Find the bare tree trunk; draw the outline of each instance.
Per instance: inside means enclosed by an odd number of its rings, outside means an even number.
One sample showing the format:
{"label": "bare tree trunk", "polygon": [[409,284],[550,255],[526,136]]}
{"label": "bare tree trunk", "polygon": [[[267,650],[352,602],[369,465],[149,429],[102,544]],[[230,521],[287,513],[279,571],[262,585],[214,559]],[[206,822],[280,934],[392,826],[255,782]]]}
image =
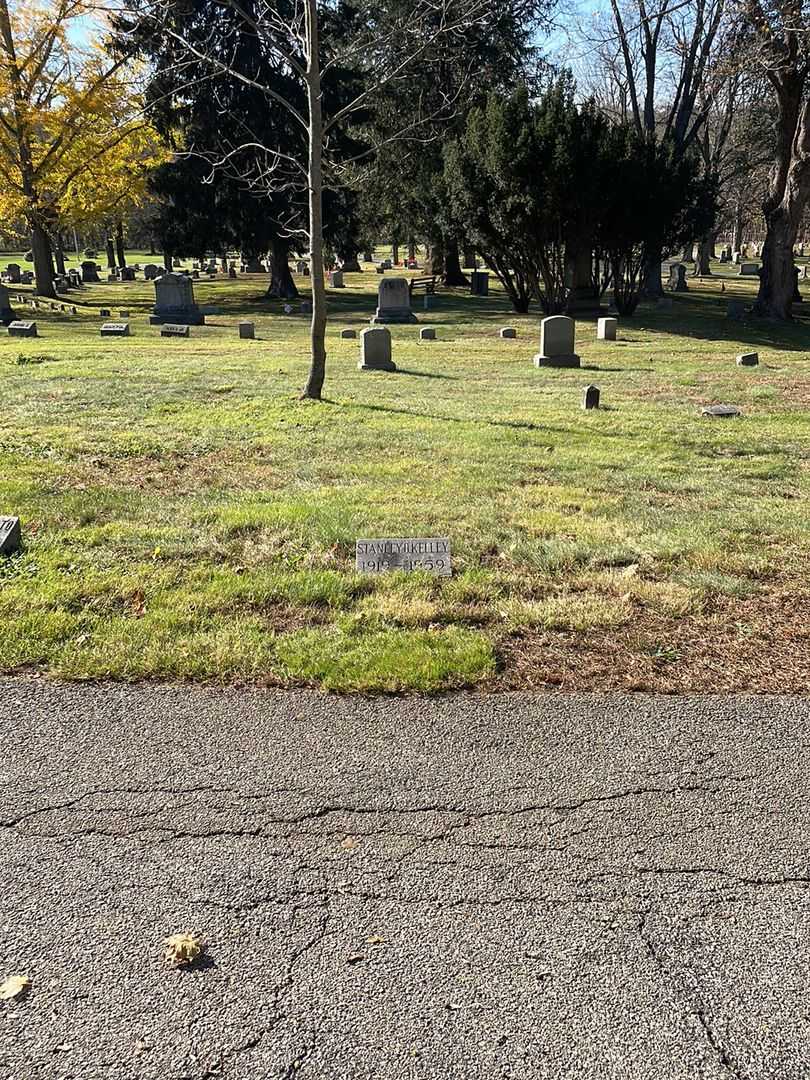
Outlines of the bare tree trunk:
{"label": "bare tree trunk", "polygon": [[108,270],[111,271],[116,268],[116,262],[114,245],[113,240],[109,233],[106,235],[106,253]]}
{"label": "bare tree trunk", "polygon": [[743,237],[743,211],[742,202],[738,202],[735,212],[732,249],[732,253],[740,251],[742,247]]}
{"label": "bare tree trunk", "polygon": [[664,296],[661,274],[661,265],[662,259],[660,249],[648,252],[643,277],[643,283],[642,295],[648,298],[656,299]]}
{"label": "bare tree trunk", "polygon": [[296,299],[299,293],[289,267],[289,248],[286,242],[280,238],[274,236],[271,243],[270,265],[271,279],[267,294],[267,298]]}
{"label": "bare tree trunk", "polygon": [[115,235],[115,242],[118,264],[119,268],[123,269],[127,266],[123,230],[123,222],[119,220],[116,224]]}
{"label": "bare tree trunk", "polygon": [[784,320],[791,320],[795,289],[794,257],[793,250],[810,196],[810,102],[801,100],[802,86],[787,89],[779,99],[780,149],[771,189],[763,207],[767,230],[763,249],[759,291],[754,310],[758,314]]}
{"label": "bare tree trunk", "polygon": [[712,276],[712,273],[710,261],[714,252],[714,234],[710,232],[702,237],[698,244],[697,257],[694,269],[693,276],[700,277]]}
{"label": "bare tree trunk", "polygon": [[37,294],[44,297],[55,298],[54,275],[50,240],[45,230],[39,222],[35,221],[32,227],[32,250]]}
{"label": "bare tree trunk", "polygon": [[469,285],[469,280],[464,274],[461,267],[458,241],[454,238],[447,238],[445,247],[444,270],[444,285],[449,286],[464,286]]}
{"label": "bare tree trunk", "polygon": [[170,273],[173,271],[173,266],[174,258],[173,254],[167,251],[164,251],[163,256],[163,264],[166,271]]}
{"label": "bare tree trunk", "polygon": [[323,246],[322,213],[322,177],[323,131],[317,0],[305,0],[305,10],[308,59],[306,74],[309,129],[308,179],[309,211],[310,265],[312,293],[311,364],[308,378],[302,398],[320,400],[325,379],[326,363],[325,333],[327,320]]}
{"label": "bare tree trunk", "polygon": [[396,238],[392,243],[392,261],[395,266],[399,263],[399,242]]}

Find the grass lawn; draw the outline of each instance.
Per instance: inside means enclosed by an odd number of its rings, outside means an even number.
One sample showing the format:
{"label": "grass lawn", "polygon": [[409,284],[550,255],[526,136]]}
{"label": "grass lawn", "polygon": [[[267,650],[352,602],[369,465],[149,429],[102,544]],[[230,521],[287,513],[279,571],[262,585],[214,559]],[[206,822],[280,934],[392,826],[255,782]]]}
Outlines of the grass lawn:
{"label": "grass lawn", "polygon": [[[0,511],[23,519],[25,551],[0,563],[0,671],[37,670],[68,679],[189,679],[316,686],[339,691],[433,690],[462,686],[585,689],[806,691],[810,668],[810,503],[810,324],[805,317],[789,328],[725,319],[726,299],[753,295],[754,283],[728,273],[674,298],[671,311],[642,306],[634,319],[621,321],[618,343],[596,342],[594,318],[576,324],[584,371],[535,369],[539,315],[514,316],[500,292],[485,300],[449,290],[419,322],[437,327],[438,341],[420,343],[416,326],[392,327],[397,375],[357,371],[358,343],[339,339],[344,327],[363,328],[375,306],[377,274],[347,275],[347,289],[331,293],[327,402],[298,401],[307,366],[307,319],[264,299],[261,276],[194,284],[197,302],[222,307],[187,339],[162,340],[146,318],[155,293],[150,283],[102,284],[71,294],[78,316],[38,310],[39,340],[0,339]],[[456,573],[448,581],[415,574],[362,578],[353,571],[356,537],[450,536]],[[131,339],[100,339],[101,307],[131,309]],[[700,407],[719,402],[738,404],[744,415],[734,421],[701,418]],[[603,410],[581,411],[581,391],[589,381],[601,386]],[[257,341],[239,341],[235,324],[244,317],[257,321]],[[737,352],[759,350],[759,368],[736,367]],[[497,337],[503,324],[519,328],[516,341]]]}

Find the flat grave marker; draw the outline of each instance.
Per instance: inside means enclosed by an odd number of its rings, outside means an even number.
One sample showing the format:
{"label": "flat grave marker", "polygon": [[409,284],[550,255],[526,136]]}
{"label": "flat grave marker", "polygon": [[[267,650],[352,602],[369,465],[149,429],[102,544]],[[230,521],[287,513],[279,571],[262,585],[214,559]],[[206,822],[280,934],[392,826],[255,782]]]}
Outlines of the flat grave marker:
{"label": "flat grave marker", "polygon": [[188,338],[190,335],[190,329],[188,325],[166,323],[161,326],[161,337],[179,337]]}
{"label": "flat grave marker", "polygon": [[356,568],[359,573],[375,574],[399,571],[405,572],[424,571],[437,576],[452,577],[450,538],[383,538],[379,539],[361,539],[356,541]]}
{"label": "flat grave marker", "polygon": [[8,329],[9,336],[13,337],[36,338],[38,335],[36,322],[15,320],[9,324]]}
{"label": "flat grave marker", "polygon": [[130,337],[130,324],[127,322],[109,322],[102,325],[100,332],[102,337]]}

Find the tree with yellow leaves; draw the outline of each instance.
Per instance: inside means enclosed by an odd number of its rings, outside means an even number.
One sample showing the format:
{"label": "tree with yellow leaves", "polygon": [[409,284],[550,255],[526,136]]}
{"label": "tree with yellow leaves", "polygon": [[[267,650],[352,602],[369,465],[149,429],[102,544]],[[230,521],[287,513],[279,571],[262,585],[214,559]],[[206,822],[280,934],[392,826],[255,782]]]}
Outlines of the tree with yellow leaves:
{"label": "tree with yellow leaves", "polygon": [[127,180],[131,191],[137,194],[139,177],[162,158],[157,136],[143,118],[136,77],[123,58],[107,56],[95,41],[87,39],[87,21],[91,13],[83,0],[0,0],[0,216],[9,221],[22,216],[30,230],[37,291],[40,295],[55,296],[51,237],[57,224],[96,221],[127,196]]}

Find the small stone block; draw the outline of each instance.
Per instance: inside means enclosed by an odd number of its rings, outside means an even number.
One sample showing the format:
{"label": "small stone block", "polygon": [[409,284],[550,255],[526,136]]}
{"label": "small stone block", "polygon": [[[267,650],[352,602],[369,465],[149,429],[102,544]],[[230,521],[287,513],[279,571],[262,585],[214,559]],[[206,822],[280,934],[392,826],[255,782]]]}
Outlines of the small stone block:
{"label": "small stone block", "polygon": [[101,308],[99,312],[100,317],[105,318],[111,318],[111,310],[105,308]]}
{"label": "small stone block", "polygon": [[599,409],[600,404],[600,389],[594,385],[590,385],[583,390],[582,399],[582,409],[587,410]]}
{"label": "small stone block", "polygon": [[737,364],[740,366],[753,367],[758,366],[759,362],[758,353],[754,352],[755,353],[745,353],[737,356]]}
{"label": "small stone block", "polygon": [[8,332],[10,337],[36,338],[38,335],[36,322],[26,321],[14,321],[8,325]]}
{"label": "small stone block", "polygon": [[425,327],[420,330],[420,340],[426,341],[430,340],[431,341],[436,340],[436,332],[435,328]]}
{"label": "small stone block", "polygon": [[128,319],[130,316],[130,310],[120,310],[119,315],[120,319]]}
{"label": "small stone block", "polygon": [[170,324],[162,324],[161,329],[161,337],[181,337],[188,338],[190,335],[190,329],[188,325]]}
{"label": "small stone block", "polygon": [[741,415],[741,411],[737,407],[722,404],[703,408],[701,411],[702,415],[712,418],[733,418]]}
{"label": "small stone block", "polygon": [[126,322],[111,323],[103,324],[100,331],[102,337],[130,337],[130,324]]}
{"label": "small stone block", "polygon": [[309,301],[303,301],[301,304],[301,310],[300,308],[302,314],[312,314],[312,303]]}
{"label": "small stone block", "polygon": [[241,321],[239,324],[239,335],[240,339],[250,340],[255,339],[255,327],[254,323],[247,321]]}
{"label": "small stone block", "polygon": [[597,340],[615,341],[617,337],[618,320],[614,318],[599,318],[597,324]]}
{"label": "small stone block", "polygon": [[19,551],[21,544],[21,535],[20,518],[11,516],[2,516],[0,519],[0,555],[9,556]]}
{"label": "small stone block", "polygon": [[505,327],[500,330],[500,337],[503,339],[517,339],[517,332],[515,328],[511,327]]}
{"label": "small stone block", "polygon": [[341,331],[341,338],[345,340],[356,340],[357,336],[357,331],[352,329],[345,329]]}

